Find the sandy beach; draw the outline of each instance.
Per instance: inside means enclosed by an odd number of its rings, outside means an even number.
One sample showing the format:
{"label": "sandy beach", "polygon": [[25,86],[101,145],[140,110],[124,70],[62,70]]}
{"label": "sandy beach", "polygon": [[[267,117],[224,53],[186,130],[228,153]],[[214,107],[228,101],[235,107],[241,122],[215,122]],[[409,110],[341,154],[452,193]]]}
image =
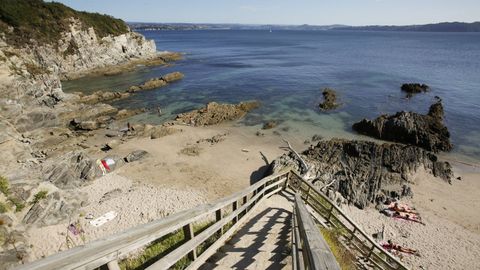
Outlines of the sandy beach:
{"label": "sandy beach", "polygon": [[414,182],[412,186],[414,198],[400,201],[414,207],[420,214],[425,225],[408,221],[395,219],[385,216],[373,208],[361,210],[353,206],[344,206],[343,210],[351,217],[370,235],[380,232],[385,225],[384,242],[391,240],[396,244],[418,250],[420,256],[405,254],[400,255],[401,260],[413,269],[480,269],[480,261],[476,258],[480,257],[480,217],[478,210],[480,203],[478,196],[480,189],[480,174],[472,172],[471,167],[462,174],[461,166],[456,166],[457,173],[462,175],[462,180],[457,180],[451,185],[422,171],[414,175]]}
{"label": "sandy beach", "polygon": [[[284,145],[283,136],[274,135],[272,130],[263,131],[266,136],[257,136],[256,132],[260,127],[237,127],[229,125],[210,127],[193,127],[177,125],[182,132],[157,139],[143,138],[135,138],[124,142],[114,149],[106,153],[99,151],[97,156],[122,155],[137,149],[149,151],[149,156],[137,163],[128,164],[80,189],[79,192],[88,194],[89,204],[81,209],[82,216],[71,217],[71,223],[79,221],[85,233],[85,243],[164,216],[208,202],[212,201],[241,190],[262,177],[267,167],[260,151],[270,162],[285,151],[279,148]],[[344,210],[370,234],[377,232],[385,225],[385,240],[390,239],[399,244],[419,250],[421,257],[405,255],[401,259],[414,269],[474,269],[480,267],[477,259],[480,255],[480,216],[476,210],[480,207],[480,200],[477,196],[480,191],[480,174],[478,168],[454,163],[456,174],[463,180],[455,180],[451,185],[422,171],[417,172],[413,178],[413,199],[404,201],[410,205],[415,206],[420,213],[427,226],[392,219],[382,215],[372,207],[362,211],[352,206],[344,206]],[[31,260],[66,249],[66,236],[68,223],[57,225],[30,229],[28,238],[33,250]],[[97,228],[89,224],[84,215],[91,214],[96,217],[113,210],[118,214],[116,218]],[[286,138],[299,150],[306,148],[303,142],[306,138],[285,134]],[[100,145],[106,138],[94,136],[90,139]],[[74,245],[84,244],[80,236],[74,236]]]}

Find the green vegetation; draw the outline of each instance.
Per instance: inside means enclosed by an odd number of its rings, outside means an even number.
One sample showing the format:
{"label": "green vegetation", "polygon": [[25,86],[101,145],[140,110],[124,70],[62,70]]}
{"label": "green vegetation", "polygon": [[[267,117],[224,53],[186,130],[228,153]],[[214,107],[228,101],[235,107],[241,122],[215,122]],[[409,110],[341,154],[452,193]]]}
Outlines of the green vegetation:
{"label": "green vegetation", "polygon": [[47,198],[48,192],[49,191],[44,190],[37,192],[34,196],[34,197],[31,203],[31,204],[35,204],[40,201]]}
{"label": "green vegetation", "polygon": [[34,76],[44,74],[48,74],[49,72],[47,69],[36,64],[32,63],[26,63],[25,66],[27,70],[30,74]]}
{"label": "green vegetation", "polygon": [[24,202],[23,202],[19,199],[15,197],[10,197],[9,196],[8,201],[15,206],[15,212],[21,212],[26,206]]}
{"label": "green vegetation", "polygon": [[[69,30],[70,22],[70,18],[75,18],[81,22],[84,29],[93,27],[98,37],[101,38],[110,35],[119,35],[128,32],[128,27],[125,22],[107,15],[76,11],[60,3],[52,2],[44,2],[41,0],[1,0],[0,11],[0,31],[6,33],[7,42],[15,46],[22,46],[31,44],[33,39],[40,44],[56,44],[61,37],[61,33]],[[13,27],[13,31],[9,30],[9,27]]]}
{"label": "green vegetation", "polygon": [[327,229],[323,227],[320,227],[320,231],[321,231],[324,238],[340,266],[341,269],[344,270],[357,269],[355,264],[356,260],[355,256],[341,243],[339,239],[342,233],[334,229]]}
{"label": "green vegetation", "polygon": [[2,214],[8,212],[10,209],[7,204],[6,204],[2,202],[0,202],[0,214]]}
{"label": "green vegetation", "polygon": [[[145,249],[141,254],[135,257],[129,258],[119,263],[121,270],[144,269],[152,264],[186,242],[183,230],[179,230],[167,235],[155,241],[147,247]],[[219,238],[220,235],[214,234],[196,249],[198,256],[203,252]],[[169,269],[185,269],[192,261],[186,256],[185,256]],[[192,227],[195,235],[199,234],[214,223],[203,223],[201,224],[197,224]],[[227,229],[232,225],[228,224],[224,227]]]}
{"label": "green vegetation", "polygon": [[0,177],[0,192],[4,194],[5,196],[9,196],[8,195],[10,191],[9,189],[10,189],[8,180],[5,177],[1,176]]}

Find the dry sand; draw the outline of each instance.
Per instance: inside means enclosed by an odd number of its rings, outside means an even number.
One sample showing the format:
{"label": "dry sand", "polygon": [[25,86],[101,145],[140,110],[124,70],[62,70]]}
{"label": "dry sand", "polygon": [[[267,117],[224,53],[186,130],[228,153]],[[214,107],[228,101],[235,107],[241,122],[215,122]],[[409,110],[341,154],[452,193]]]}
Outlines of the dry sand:
{"label": "dry sand", "polygon": [[[79,221],[85,233],[85,243],[96,239],[117,233],[136,225],[148,222],[225,196],[241,190],[262,177],[265,172],[266,164],[259,152],[263,152],[270,162],[284,151],[278,148],[283,144],[279,136],[259,137],[255,135],[256,129],[229,127],[195,128],[181,125],[183,132],[153,140],[149,138],[140,138],[127,141],[107,153],[98,152],[98,157],[113,155],[123,156],[131,151],[140,149],[148,151],[149,155],[143,160],[125,165],[114,172],[96,180],[89,185],[78,190],[78,192],[89,194],[89,205],[81,209],[82,216],[74,216],[69,222],[40,228],[31,227],[28,231],[28,244],[32,246],[29,261],[53,254],[59,251],[67,249],[67,225]],[[111,211],[115,211],[119,214],[115,219],[98,228],[89,224],[84,215],[92,214],[95,218]],[[224,134],[223,141],[214,144],[201,140]],[[194,146],[200,150],[198,155],[185,155],[182,150]],[[80,236],[72,236],[72,243],[69,247],[84,244]],[[99,146],[111,139],[106,138],[101,141],[96,138],[92,138]]]}
{"label": "dry sand", "polygon": [[[191,208],[206,202],[205,197],[200,193],[190,189],[161,188],[146,184],[134,182],[115,173],[112,173],[94,181],[91,185],[82,188],[78,191],[89,194],[89,205],[81,209],[81,215],[72,217],[71,221],[56,225],[37,228],[31,228],[28,232],[28,240],[33,249],[29,256],[29,261],[53,254],[59,251],[66,250],[68,246],[72,247],[100,238],[120,232],[136,225],[145,223],[168,215],[176,212]],[[110,211],[116,211],[117,217],[100,227],[93,227],[84,216],[91,214],[96,218]],[[75,236],[68,232],[71,242],[67,245],[67,228],[70,223],[78,222],[82,225],[80,226],[85,232],[84,241],[80,235]],[[111,195],[106,201],[103,197],[109,191]]]}
{"label": "dry sand", "polygon": [[[255,136],[258,127],[235,127],[231,126],[201,127],[178,126],[183,132],[157,139],[141,138],[131,139],[106,154],[123,156],[131,151],[140,149],[148,151],[150,155],[139,162],[129,164],[81,189],[90,195],[90,205],[80,210],[86,214],[91,213],[98,216],[114,209],[120,214],[112,221],[99,228],[94,228],[83,218],[76,217],[71,221],[80,220],[86,232],[86,240],[90,241],[169,214],[229,195],[246,187],[262,177],[266,167],[260,151],[266,156],[269,162],[284,152],[278,146],[283,146],[282,137],[274,134],[272,130],[262,131],[266,136]],[[413,188],[414,198],[407,202],[418,209],[427,225],[423,225],[396,220],[383,216],[373,209],[360,210],[351,206],[345,206],[346,212],[370,234],[377,232],[386,224],[386,239],[391,239],[399,244],[420,250],[421,257],[406,255],[401,259],[414,269],[480,269],[480,213],[476,210],[480,209],[480,170],[470,167],[456,166],[457,174],[462,176],[462,181],[456,180],[450,185],[423,172],[416,173]],[[38,258],[65,249],[65,234],[68,223],[28,231],[34,252],[31,257]],[[285,136],[297,150],[306,148],[302,141],[306,138],[290,132]],[[104,194],[115,189],[122,189],[121,193],[102,203],[98,203]],[[213,144],[203,140],[225,134],[222,141]],[[81,239],[77,236],[76,243],[81,244]],[[104,157],[105,153],[99,152],[98,157]]]}

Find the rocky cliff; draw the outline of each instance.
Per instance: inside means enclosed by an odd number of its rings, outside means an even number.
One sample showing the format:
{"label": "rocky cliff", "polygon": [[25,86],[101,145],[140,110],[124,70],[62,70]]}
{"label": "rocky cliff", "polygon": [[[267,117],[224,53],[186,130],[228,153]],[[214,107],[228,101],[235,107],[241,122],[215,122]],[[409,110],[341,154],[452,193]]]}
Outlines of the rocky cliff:
{"label": "rocky cliff", "polygon": [[[304,151],[301,155],[310,168],[306,176],[313,180],[315,184],[322,186],[332,183],[330,190],[332,199],[344,199],[360,208],[363,208],[375,202],[382,202],[386,199],[397,198],[412,195],[410,187],[411,177],[418,169],[423,168],[429,173],[448,182],[454,178],[451,166],[448,162],[439,161],[436,155],[415,146],[407,146],[399,144],[378,144],[374,142],[362,141],[355,141],[340,139],[334,139],[327,141],[321,141]],[[291,168],[301,173],[302,167],[297,157],[291,154],[285,154],[272,162],[271,166],[272,172],[278,172],[286,168]]]}
{"label": "rocky cliff", "polygon": [[[0,165],[1,186],[5,187],[0,194],[0,235],[17,235],[17,250],[1,250],[2,262],[17,258],[27,249],[21,236],[27,223],[35,223],[47,216],[50,225],[72,215],[85,200],[82,196],[76,196],[74,188],[94,177],[84,177],[85,170],[93,168],[96,159],[91,157],[91,153],[98,153],[99,149],[92,149],[85,142],[91,134],[73,129],[69,125],[73,118],[80,123],[94,122],[105,125],[133,113],[124,110],[120,110],[107,104],[82,102],[82,97],[75,94],[67,94],[62,91],[61,80],[79,77],[92,73],[101,74],[110,74],[132,69],[139,64],[151,65],[164,64],[172,59],[171,55],[157,52],[154,41],[145,39],[142,35],[130,31],[123,21],[107,16],[75,11],[58,3],[35,0],[3,0],[0,9],[0,151],[2,158]],[[46,196],[45,200],[35,200],[40,191],[40,187],[54,185],[55,192]]]}

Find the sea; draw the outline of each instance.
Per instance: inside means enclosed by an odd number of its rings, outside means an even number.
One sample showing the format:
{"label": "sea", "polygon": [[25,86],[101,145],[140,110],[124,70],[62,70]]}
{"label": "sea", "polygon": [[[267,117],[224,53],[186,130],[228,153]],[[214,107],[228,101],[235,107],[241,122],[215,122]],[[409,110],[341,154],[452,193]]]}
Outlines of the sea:
{"label": "sea", "polygon": [[[425,114],[437,96],[441,98],[445,109],[445,122],[450,131],[454,149],[450,156],[471,162],[480,162],[480,33],[371,32],[355,31],[289,31],[231,30],[194,30],[189,31],[146,31],[140,33],[156,42],[157,50],[181,52],[185,54],[184,59],[166,67],[140,67],[134,71],[115,76],[89,77],[63,82],[63,87],[66,92],[80,91],[90,93],[97,90],[116,91],[125,91],[128,87],[173,71],[180,71],[186,75],[183,80],[155,90],[141,92],[123,100],[116,101],[111,104],[120,108],[148,108],[149,112],[135,117],[138,122],[157,124],[174,119],[177,114],[199,108],[211,101],[234,103],[250,100],[260,101],[262,106],[234,125],[260,128],[264,122],[272,120],[279,122],[276,134],[288,133],[308,139],[314,133],[326,138],[337,137],[359,139],[367,139],[351,130],[352,124],[364,118],[375,118],[382,114],[391,114],[400,111],[412,111]],[[322,91],[326,87],[335,89],[342,105],[334,111],[322,112],[318,105],[323,100]],[[400,88],[402,84],[412,82],[425,83],[431,87],[431,91],[407,98]],[[163,115],[158,115],[156,108],[161,108]]]}

